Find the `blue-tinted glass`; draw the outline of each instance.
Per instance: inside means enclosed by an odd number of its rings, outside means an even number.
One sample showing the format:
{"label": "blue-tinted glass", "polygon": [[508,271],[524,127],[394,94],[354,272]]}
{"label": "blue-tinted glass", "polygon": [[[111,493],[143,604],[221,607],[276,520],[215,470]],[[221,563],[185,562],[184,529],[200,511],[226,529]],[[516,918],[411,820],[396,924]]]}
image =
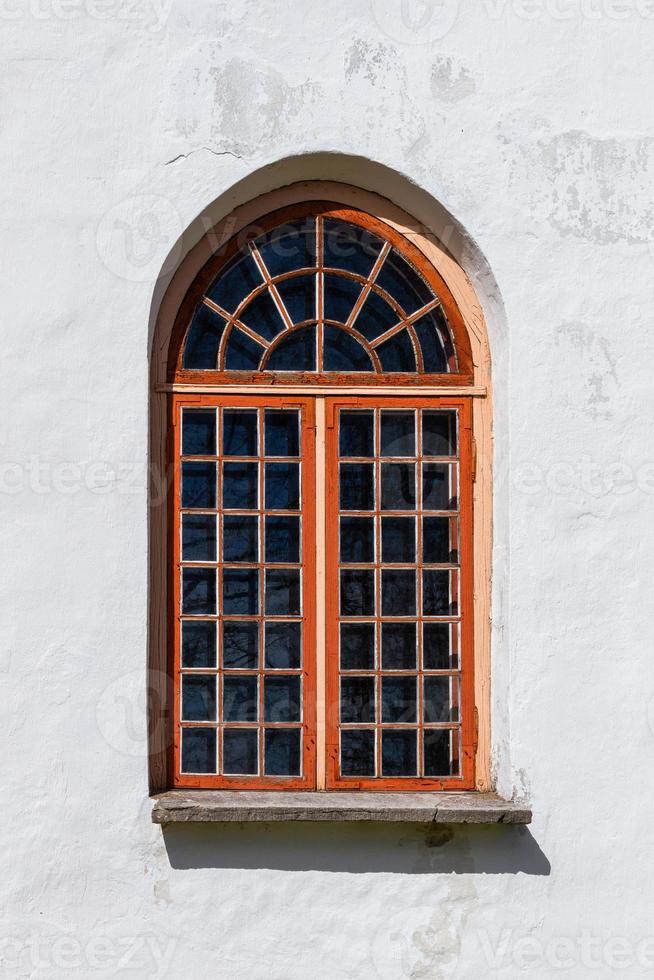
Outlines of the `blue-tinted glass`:
{"label": "blue-tinted glass", "polygon": [[258,693],[257,677],[252,675],[224,675],[223,680],[223,720],[227,722],[256,721],[258,716]]}
{"label": "blue-tinted glass", "polygon": [[255,299],[251,301],[241,313],[239,318],[242,323],[260,336],[267,340],[271,340],[279,334],[284,328],[284,322],[270,294],[266,291],[258,295]]}
{"label": "blue-tinted glass", "polygon": [[457,624],[445,623],[423,623],[423,661],[425,670],[435,670],[458,669],[458,658],[456,652],[454,638],[458,629]]}
{"label": "blue-tinted glass", "polygon": [[182,561],[216,561],[216,519],[214,515],[194,515],[184,514],[182,518]]}
{"label": "blue-tinted glass", "polygon": [[215,622],[209,621],[182,621],[182,628],[181,659],[182,667],[191,668],[216,667],[216,629]]}
{"label": "blue-tinted glass", "polygon": [[184,728],[182,735],[182,760],[181,767],[183,773],[216,773],[216,730],[209,728]]}
{"label": "blue-tinted glass", "polygon": [[339,450],[341,457],[370,457],[374,455],[374,411],[340,411],[339,416]]}
{"label": "blue-tinted glass", "polygon": [[183,368],[187,370],[215,370],[217,366],[218,349],[225,325],[225,320],[202,303],[197,308],[186,338],[183,359]]}
{"label": "blue-tinted glass", "polygon": [[223,733],[223,772],[228,775],[256,775],[258,771],[258,733],[256,729],[225,729]]}
{"label": "blue-tinted glass", "polygon": [[182,612],[187,615],[216,615],[216,568],[187,567],[182,569]]}
{"label": "blue-tinted glass", "polygon": [[277,289],[284,305],[293,323],[297,324],[309,320],[315,320],[316,314],[315,284],[316,280],[315,275],[309,276],[297,276],[278,283]]}
{"label": "blue-tinted glass", "polygon": [[407,314],[411,314],[433,300],[434,294],[417,272],[393,249],[385,260],[376,278],[376,283],[394,298]]}
{"label": "blue-tinted glass", "polygon": [[265,626],[265,666],[269,669],[296,669],[301,667],[301,622],[267,622]]}
{"label": "blue-tinted glass", "polygon": [[280,776],[294,776],[300,774],[301,729],[266,729],[265,734],[265,775]]}
{"label": "blue-tinted glass", "polygon": [[200,676],[186,676],[182,677],[182,719],[188,721],[214,721],[216,717],[216,675]]}
{"label": "blue-tinted glass", "polygon": [[325,274],[324,279],[324,313],[325,319],[345,324],[361,294],[364,285],[358,281],[335,275]]}
{"label": "blue-tinted glass", "polygon": [[187,462],[182,464],[182,490],[181,494],[182,508],[197,509],[210,509],[216,507],[216,468],[214,463],[195,463]]}
{"label": "blue-tinted glass", "polygon": [[415,519],[400,517],[383,517],[381,523],[382,553],[382,561],[386,563],[398,563],[415,562],[416,558],[415,527]]}
{"label": "blue-tinted glass", "polygon": [[324,223],[323,245],[324,249],[324,267],[342,269],[367,277],[372,269],[375,262],[383,245],[382,240],[371,233],[368,229],[339,221],[327,219]]}
{"label": "blue-tinted glass", "polygon": [[382,615],[387,616],[410,616],[416,614],[416,583],[415,572],[412,570],[382,569],[381,591]]}
{"label": "blue-tinted glass", "polygon": [[450,580],[451,572],[447,570],[438,570],[431,569],[423,571],[423,614],[433,616],[457,615],[457,603],[455,598],[450,599]]}
{"label": "blue-tinted glass", "polygon": [[222,558],[224,562],[256,562],[258,558],[258,517],[241,515],[235,516],[225,515],[223,519],[223,537]]}
{"label": "blue-tinted glass", "polygon": [[388,730],[382,732],[382,756],[381,775],[387,777],[416,776],[417,755],[416,730]]}
{"label": "blue-tinted glass", "polygon": [[204,410],[184,409],[182,416],[182,456],[203,456],[216,454],[216,413],[212,410]]}
{"label": "blue-tinted glass", "polygon": [[430,463],[423,463],[423,510],[455,510],[457,506],[456,496],[452,494],[452,481],[453,473],[450,464]]}
{"label": "blue-tinted glass", "polygon": [[312,216],[295,222],[288,222],[257,238],[255,243],[271,277],[276,276],[288,271],[315,266],[315,220]]}
{"label": "blue-tinted glass", "polygon": [[265,456],[295,457],[299,456],[299,412],[295,410],[265,410]]}
{"label": "blue-tinted glass", "polygon": [[266,592],[265,605],[266,615],[299,615],[301,611],[301,598],[300,571],[295,569],[266,569],[265,576],[265,588]]}
{"label": "blue-tinted glass", "polygon": [[415,412],[382,411],[380,421],[380,456],[407,457],[415,456]]}
{"label": "blue-tinted glass", "polygon": [[223,626],[222,660],[224,669],[257,669],[259,661],[259,624],[255,621],[224,621]]}
{"label": "blue-tinted glass", "polygon": [[316,371],[316,336],[315,327],[307,327],[292,332],[281,340],[270,356],[267,366],[267,370],[276,370],[302,372],[303,371]]}
{"label": "blue-tinted glass", "polygon": [[353,337],[344,331],[332,326],[326,326],[324,332],[323,362],[325,371],[356,372],[374,371],[374,366],[370,357],[362,345]]}
{"label": "blue-tinted glass", "polygon": [[374,464],[340,464],[340,510],[372,510],[374,506]]}
{"label": "blue-tinted glass", "polygon": [[235,326],[231,331],[227,344],[225,363],[226,370],[243,371],[257,371],[264,353],[264,348],[250,337]]}
{"label": "blue-tinted glass", "polygon": [[399,676],[395,677],[383,676],[382,681],[381,700],[382,722],[387,723],[414,723],[417,719],[417,689],[415,676]]}
{"label": "blue-tinted glass", "polygon": [[257,411],[223,409],[223,432],[222,455],[227,456],[257,456]]}
{"label": "blue-tinted glass", "polygon": [[407,670],[416,669],[416,623],[382,623],[382,670]]}
{"label": "blue-tinted glass", "polygon": [[428,563],[458,563],[458,552],[456,536],[457,529],[456,522],[447,517],[424,517],[423,522],[423,562]]}
{"label": "blue-tinted glass", "polygon": [[223,568],[223,610],[225,615],[258,615],[258,569]]}
{"label": "blue-tinted glass", "polygon": [[409,510],[415,508],[415,465],[406,463],[391,463],[381,465],[381,510]]}
{"label": "blue-tinted glass", "polygon": [[374,561],[374,519],[363,517],[340,517],[340,560],[344,563],[366,563]]}
{"label": "blue-tinted glass", "polygon": [[344,724],[349,723],[375,723],[375,682],[374,677],[347,676],[341,676],[340,722]]}
{"label": "blue-tinted glass", "polygon": [[247,251],[238,253],[233,259],[232,258],[218,275],[205,294],[214,302],[228,312],[233,313],[251,291],[261,284],[262,278],[253,260]]}
{"label": "blue-tinted glass", "polygon": [[458,708],[456,696],[452,697],[452,687],[458,685],[458,679],[445,676],[431,676],[424,678],[424,694],[423,698],[424,712],[424,722],[429,723],[458,722]]}
{"label": "blue-tinted glass", "polygon": [[452,758],[451,747],[451,739],[458,737],[449,730],[429,730],[424,732],[424,776],[441,777],[452,775],[458,775],[458,762]]}
{"label": "blue-tinted glass", "polygon": [[300,505],[299,465],[291,463],[265,463],[265,508],[272,510],[298,510]]}
{"label": "blue-tinted glass", "polygon": [[392,373],[397,372],[415,372],[417,369],[414,349],[407,330],[402,330],[380,345],[376,349],[384,372]]}
{"label": "blue-tinted glass", "polygon": [[414,329],[417,335],[422,350],[424,371],[428,373],[447,373],[449,369],[448,364],[448,351],[444,343],[444,338],[448,348],[452,348],[445,317],[441,309],[438,307],[414,323]]}
{"label": "blue-tinted glass", "polygon": [[270,563],[298,563],[300,559],[300,526],[299,517],[287,516],[267,516],[265,520],[265,562]]}
{"label": "blue-tinted glass", "polygon": [[341,615],[346,616],[365,616],[374,615],[375,596],[374,591],[374,572],[365,570],[341,570],[340,575],[340,593]]}
{"label": "blue-tinted glass", "polygon": [[266,676],[264,683],[264,719],[268,722],[279,722],[300,721],[302,716],[301,693],[301,678],[297,675],[287,675],[285,676]]}
{"label": "blue-tinted glass", "polygon": [[374,732],[370,730],[346,730],[341,732],[341,775],[361,777],[368,776],[373,777],[375,773],[375,755]]}
{"label": "blue-tinted glass", "polygon": [[424,411],[422,420],[423,456],[455,456],[457,449],[457,419],[456,412],[444,411]]}
{"label": "blue-tinted glass", "polygon": [[342,623],[340,627],[340,670],[374,670],[375,658],[375,636],[373,623]]}
{"label": "blue-tinted glass", "polygon": [[400,322],[401,317],[383,298],[372,290],[368,295],[354,323],[354,328],[369,340],[373,340]]}
{"label": "blue-tinted glass", "polygon": [[258,465],[254,463],[226,462],[223,466],[223,484],[222,489],[223,507],[229,509],[249,510],[257,508],[258,494]]}

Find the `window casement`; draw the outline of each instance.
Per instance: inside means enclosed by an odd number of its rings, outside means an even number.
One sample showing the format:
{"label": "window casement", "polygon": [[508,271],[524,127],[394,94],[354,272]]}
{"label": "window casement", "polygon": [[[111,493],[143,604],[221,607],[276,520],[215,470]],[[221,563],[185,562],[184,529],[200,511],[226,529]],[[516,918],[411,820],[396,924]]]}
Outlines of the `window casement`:
{"label": "window casement", "polygon": [[276,211],[245,227],[198,270],[179,308],[171,336],[167,392],[173,484],[168,503],[169,668],[173,690],[171,780],[174,787],[290,790],[294,789],[439,790],[474,789],[476,748],[473,502],[474,467],[472,356],[466,326],[445,280],[417,247],[393,226],[364,211],[315,199]]}

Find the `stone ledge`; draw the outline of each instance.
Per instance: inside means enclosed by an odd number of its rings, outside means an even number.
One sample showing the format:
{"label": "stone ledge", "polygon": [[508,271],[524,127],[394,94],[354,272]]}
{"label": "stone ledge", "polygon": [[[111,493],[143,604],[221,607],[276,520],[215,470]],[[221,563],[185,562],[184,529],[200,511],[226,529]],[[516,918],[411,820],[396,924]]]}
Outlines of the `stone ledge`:
{"label": "stone ledge", "polygon": [[177,789],[153,796],[152,820],[155,824],[272,821],[328,821],[335,822],[358,821],[458,824],[530,824],[532,816],[531,808],[526,804],[504,800],[495,794],[470,792],[466,793],[375,793],[362,791],[288,792],[272,792],[212,790],[187,790]]}

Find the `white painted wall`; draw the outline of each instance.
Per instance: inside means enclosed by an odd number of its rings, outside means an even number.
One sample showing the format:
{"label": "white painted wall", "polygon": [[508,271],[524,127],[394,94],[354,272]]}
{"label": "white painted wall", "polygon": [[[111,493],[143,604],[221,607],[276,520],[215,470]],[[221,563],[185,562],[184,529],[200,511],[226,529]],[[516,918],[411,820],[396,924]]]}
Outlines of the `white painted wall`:
{"label": "white painted wall", "polygon": [[[5,808],[2,839],[1,976],[27,978],[164,977],[240,980],[393,980],[406,977],[650,977],[654,968],[651,879],[654,707],[651,557],[654,545],[652,192],[654,151],[650,88],[654,22],[653,0],[444,0],[440,3],[238,0],[2,0],[2,321],[2,734]],[[157,277],[181,234],[214,201],[238,203],[245,194],[302,176],[354,178],[407,204],[432,197],[462,224],[475,244],[460,249],[487,309],[495,362],[497,461],[494,666],[495,742],[503,789],[529,795],[535,810],[530,832],[497,827],[432,836],[409,828],[278,827],[188,828],[163,833],[148,820],[143,689],[146,653],[148,346]],[[396,180],[351,157],[367,158],[401,175]],[[307,159],[269,167],[299,153]]]}

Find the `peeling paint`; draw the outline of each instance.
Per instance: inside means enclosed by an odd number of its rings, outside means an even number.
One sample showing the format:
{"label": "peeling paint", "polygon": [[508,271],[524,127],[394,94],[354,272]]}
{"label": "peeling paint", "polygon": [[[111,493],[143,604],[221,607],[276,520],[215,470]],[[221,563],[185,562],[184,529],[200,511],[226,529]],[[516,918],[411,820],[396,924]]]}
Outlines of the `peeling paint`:
{"label": "peeling paint", "polygon": [[431,78],[431,89],[433,96],[447,103],[456,103],[473,95],[477,88],[475,80],[464,65],[456,64],[451,57],[439,57],[432,67]]}

